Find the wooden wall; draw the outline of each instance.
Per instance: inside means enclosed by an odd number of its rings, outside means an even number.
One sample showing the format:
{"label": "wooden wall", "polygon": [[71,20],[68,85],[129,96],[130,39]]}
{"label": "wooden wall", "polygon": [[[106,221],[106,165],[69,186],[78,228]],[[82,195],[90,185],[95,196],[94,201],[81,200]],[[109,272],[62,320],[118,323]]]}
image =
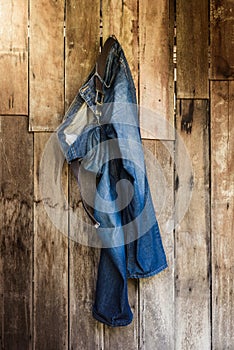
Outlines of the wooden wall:
{"label": "wooden wall", "polygon": [[[205,349],[234,350],[234,242],[233,238],[234,186],[234,54],[234,2],[230,0],[176,0],[128,0],[124,1],[112,0],[40,0],[0,0],[0,153],[1,167],[0,220],[1,234],[0,281],[1,349],[48,349],[87,349],[166,350]],[[138,281],[129,280],[130,303],[134,314],[134,321],[127,327],[113,329],[96,322],[90,314],[94,296],[99,250],[70,240],[55,227],[46,213],[44,200],[39,187],[40,166],[45,147],[83,81],[93,66],[99,50],[101,36],[103,41],[111,34],[115,35],[122,45],[131,68],[137,90],[138,102],[160,118],[147,119],[147,113],[141,112],[140,119],[145,150],[155,157],[164,180],[162,208],[157,203],[161,184],[150,166],[148,172],[169,265],[169,269],[154,277]],[[83,215],[76,183],[68,167],[64,166],[61,176],[65,196],[74,212]],[[70,215],[68,210],[66,216],[61,219],[69,231]],[[82,225],[76,228],[82,234]],[[62,208],[63,202],[55,205]],[[52,164],[47,169],[49,175]]]}

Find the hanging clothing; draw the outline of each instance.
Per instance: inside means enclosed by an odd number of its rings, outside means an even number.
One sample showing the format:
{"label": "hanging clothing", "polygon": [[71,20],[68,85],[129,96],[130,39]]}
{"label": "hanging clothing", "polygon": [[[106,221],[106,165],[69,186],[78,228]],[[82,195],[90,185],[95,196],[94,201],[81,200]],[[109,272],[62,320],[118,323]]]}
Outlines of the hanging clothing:
{"label": "hanging clothing", "polygon": [[104,58],[99,55],[98,65],[92,71],[86,81],[80,89],[65,116],[64,120],[57,130],[58,139],[66,159],[68,163],[79,165],[78,171],[80,175],[78,179],[85,209],[96,227],[96,233],[102,244],[97,280],[95,301],[93,307],[93,316],[98,320],[110,326],[124,326],[129,324],[132,320],[133,315],[128,301],[128,290],[127,279],[132,278],[141,278],[154,275],[168,267],[148,183],[139,126],[138,113],[134,83],[125,55],[118,41],[111,36],[105,44],[103,50]]}

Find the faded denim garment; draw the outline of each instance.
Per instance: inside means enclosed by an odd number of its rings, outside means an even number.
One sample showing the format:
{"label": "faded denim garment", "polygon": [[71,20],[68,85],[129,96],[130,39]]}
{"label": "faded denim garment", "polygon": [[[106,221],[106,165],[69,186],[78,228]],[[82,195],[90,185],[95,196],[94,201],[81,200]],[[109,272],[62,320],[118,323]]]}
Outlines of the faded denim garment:
{"label": "faded denim garment", "polygon": [[109,51],[105,70],[104,81],[99,77],[103,83],[104,101],[102,109],[102,114],[99,118],[96,113],[97,106],[95,102],[96,93],[95,86],[95,78],[97,74],[94,68],[86,81],[79,91],[65,116],[64,120],[56,132],[63,152],[68,162],[79,161],[83,176],[90,179],[90,187],[83,189],[81,180],[81,191],[83,195],[89,197],[89,190],[93,195],[93,210],[92,215],[97,227],[96,233],[102,244],[97,280],[95,301],[93,307],[93,317],[110,326],[124,326],[129,324],[132,320],[133,315],[128,301],[128,289],[127,282],[128,278],[141,278],[154,275],[167,268],[167,263],[156,218],[146,173],[143,150],[140,133],[135,89],[130,70],[123,51],[117,39]]}

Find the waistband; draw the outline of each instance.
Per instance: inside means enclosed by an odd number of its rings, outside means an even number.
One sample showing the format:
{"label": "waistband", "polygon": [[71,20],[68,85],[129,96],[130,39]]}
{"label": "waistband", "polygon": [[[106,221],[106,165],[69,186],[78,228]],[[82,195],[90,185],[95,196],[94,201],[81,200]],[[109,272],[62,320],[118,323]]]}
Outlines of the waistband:
{"label": "waistband", "polygon": [[[113,80],[116,72],[116,68],[118,67],[119,63],[120,56],[123,51],[117,39],[113,36],[109,37],[105,43],[103,50],[105,50],[105,45],[108,45],[108,40],[112,39],[113,44],[111,46],[108,53],[106,60],[104,75],[102,76],[99,75],[97,70],[96,68],[95,74],[104,85],[104,86],[108,88],[110,87]],[[101,58],[101,53],[100,56]]]}
{"label": "waistband", "polygon": [[[87,104],[96,115],[99,102],[97,105],[97,97],[96,80],[98,79],[101,83],[102,87],[101,91],[103,94],[103,90],[110,88],[118,70],[120,64],[120,60],[126,61],[122,48],[118,41],[115,37],[111,37],[114,41],[108,53],[106,60],[105,68],[103,76],[100,76],[97,70],[97,62],[85,82],[79,90],[79,94],[81,97]],[[100,97],[102,98],[101,105],[104,101],[104,98]]]}

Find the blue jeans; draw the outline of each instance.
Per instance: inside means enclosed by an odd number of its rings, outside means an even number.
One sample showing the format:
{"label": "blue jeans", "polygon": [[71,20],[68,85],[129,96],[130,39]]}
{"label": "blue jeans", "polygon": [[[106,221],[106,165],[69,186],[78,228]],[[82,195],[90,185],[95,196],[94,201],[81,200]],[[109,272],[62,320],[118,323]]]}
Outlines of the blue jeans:
{"label": "blue jeans", "polygon": [[[87,181],[80,181],[82,196],[89,198],[83,202],[89,202],[91,196],[93,202],[88,205],[94,208],[91,215],[98,227],[96,233],[102,245],[98,272],[95,301],[93,307],[93,316],[98,320],[110,326],[124,326],[129,324],[133,317],[128,300],[128,289],[127,282],[129,278],[141,278],[151,276],[158,273],[167,267],[167,262],[152,201],[145,167],[143,149],[140,134],[135,89],[130,70],[122,48],[116,39],[108,55],[104,79],[99,78],[103,84],[104,102],[102,109],[102,115],[97,117],[97,108],[95,100],[96,92],[94,79],[96,75],[95,68],[91,73],[85,83],[80,89],[57,132],[61,147],[66,158],[69,163],[79,160],[82,177]],[[89,191],[94,195],[89,196]]]}

